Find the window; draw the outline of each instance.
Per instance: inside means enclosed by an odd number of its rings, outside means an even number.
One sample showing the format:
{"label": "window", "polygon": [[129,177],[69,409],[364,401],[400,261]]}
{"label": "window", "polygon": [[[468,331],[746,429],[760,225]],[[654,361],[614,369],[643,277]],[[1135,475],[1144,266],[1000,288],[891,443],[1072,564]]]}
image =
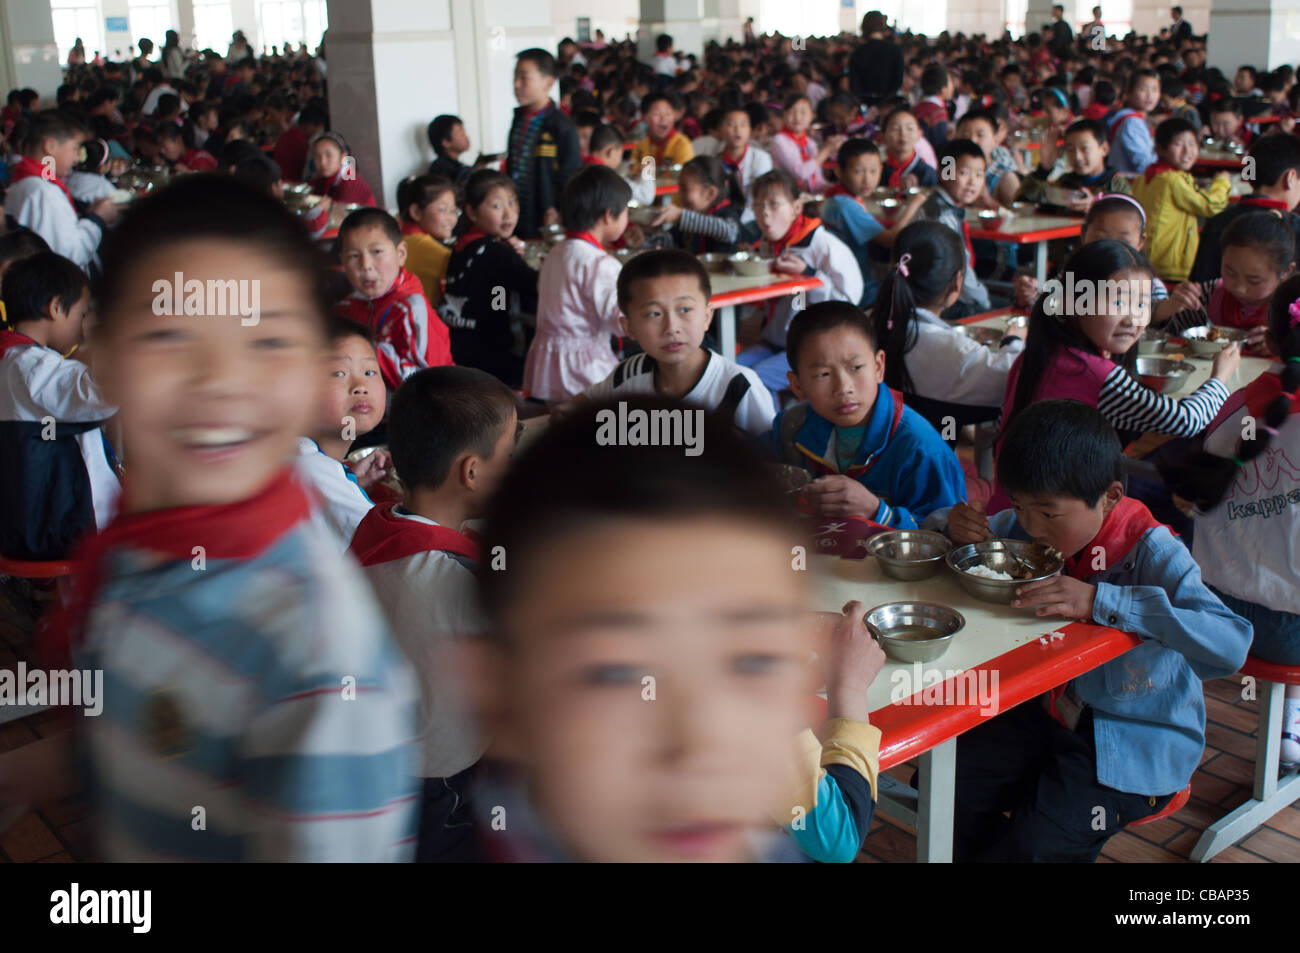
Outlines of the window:
{"label": "window", "polygon": [[92,59],[96,50],[104,50],[103,23],[98,0],[51,0],[51,9],[56,43],[58,47],[61,62],[65,64],[78,36],[82,39],[88,61]]}
{"label": "window", "polygon": [[282,52],[286,43],[298,44],[305,42],[310,50],[315,50],[327,25],[326,0],[261,0],[258,7],[260,40],[266,50],[274,46]]}
{"label": "window", "polygon": [[171,4],[166,0],[131,0],[129,8],[129,20],[132,42],[138,44],[139,38],[149,38],[155,45],[154,59],[165,41],[166,30],[176,29],[172,15]]}
{"label": "window", "polygon": [[756,22],[759,33],[778,32],[787,37],[832,36],[838,33],[838,5],[817,0],[762,0]]}
{"label": "window", "polygon": [[199,50],[210,48],[224,56],[228,49],[234,29],[230,0],[193,0],[195,29],[194,47]]}

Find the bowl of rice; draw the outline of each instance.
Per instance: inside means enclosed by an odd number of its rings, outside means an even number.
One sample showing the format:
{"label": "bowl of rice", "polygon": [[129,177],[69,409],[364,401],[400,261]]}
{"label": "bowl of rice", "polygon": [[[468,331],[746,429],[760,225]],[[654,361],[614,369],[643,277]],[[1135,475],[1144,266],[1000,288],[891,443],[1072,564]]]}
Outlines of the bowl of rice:
{"label": "bowl of rice", "polygon": [[953,547],[946,556],[947,565],[956,573],[960,585],[972,595],[985,601],[1008,604],[1013,600],[1016,589],[1025,584],[1046,579],[1060,572],[1063,567],[1063,558],[1059,552],[1037,543],[1007,539],[994,539]]}

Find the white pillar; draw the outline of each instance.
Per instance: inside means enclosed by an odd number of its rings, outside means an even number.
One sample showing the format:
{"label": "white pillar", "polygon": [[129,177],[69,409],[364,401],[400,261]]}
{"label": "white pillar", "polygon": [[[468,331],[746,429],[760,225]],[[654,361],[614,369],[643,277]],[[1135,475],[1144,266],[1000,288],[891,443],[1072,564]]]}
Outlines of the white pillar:
{"label": "white pillar", "polygon": [[1217,67],[1230,78],[1241,64],[1250,64],[1261,70],[1270,70],[1286,63],[1295,63],[1300,57],[1300,0],[1273,0],[1264,4],[1256,0],[1216,0],[1210,15],[1207,65]]}
{"label": "white pillar", "polygon": [[463,120],[475,153],[505,152],[514,107],[513,74],[517,52],[537,46],[553,52],[556,44],[548,0],[329,0],[328,68],[327,79],[331,123],[356,152],[359,170],[382,206],[395,207],[396,185],[404,177],[426,169],[433,156],[425,135],[428,122],[441,113],[457,114]]}
{"label": "white pillar", "polygon": [[[129,52],[136,44],[139,38],[132,33],[129,26],[129,0],[101,0],[101,13],[105,27],[103,55],[105,59],[124,59],[130,56]],[[127,30],[107,30],[108,22],[125,22],[128,26]],[[149,37],[155,42],[156,48],[161,47],[162,38]],[[88,48],[86,58],[91,59],[94,54]],[[115,51],[120,51],[121,56],[116,55]]]}
{"label": "white pillar", "polygon": [[1026,11],[1025,26],[1025,36],[1035,33],[1040,33],[1044,25],[1052,22],[1052,7],[1056,0],[1029,0]]}
{"label": "white pillar", "polygon": [[[254,56],[261,55],[261,42],[256,5],[256,0],[231,0],[232,30],[238,30],[242,31]],[[225,56],[230,40],[226,38],[217,52]]]}
{"label": "white pillar", "polygon": [[722,43],[729,39],[743,41],[743,26],[745,17],[741,13],[741,0],[717,0],[716,5],[717,24],[715,34],[713,38]]}
{"label": "white pillar", "polygon": [[177,24],[176,29],[179,36],[182,49],[187,50],[195,47],[195,20],[193,0],[177,0]]}
{"label": "white pillar", "polygon": [[941,21],[951,33],[962,32],[969,36],[979,34],[983,34],[992,39],[1000,37],[1004,29],[1003,10],[1001,5],[983,0],[948,0],[946,10]]}
{"label": "white pillar", "polygon": [[[702,56],[705,37],[705,0],[641,0],[641,21],[638,39],[638,59],[646,63],[653,63],[656,51],[655,40],[660,35],[666,33],[674,37],[674,51]],[[717,17],[716,12],[711,19],[710,30],[717,33]]]}
{"label": "white pillar", "polygon": [[41,97],[42,105],[54,106],[58,86],[63,82],[59,53],[55,42],[52,15],[48,3],[34,3],[29,0],[0,0],[0,81],[6,91],[18,88],[34,88]]}

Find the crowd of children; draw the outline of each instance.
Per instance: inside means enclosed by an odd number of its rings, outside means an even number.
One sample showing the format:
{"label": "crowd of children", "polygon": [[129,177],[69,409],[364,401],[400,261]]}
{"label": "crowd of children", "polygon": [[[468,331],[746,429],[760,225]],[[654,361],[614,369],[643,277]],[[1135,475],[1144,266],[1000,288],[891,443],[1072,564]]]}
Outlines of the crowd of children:
{"label": "crowd of children", "polygon": [[[1300,152],[1289,113],[1300,97],[1289,70],[1227,78],[1206,64],[1203,37],[1075,44],[1050,27],[1023,40],[892,35],[872,12],[858,41],[764,37],[683,56],[661,35],[653,65],[637,62],[632,43],[518,52],[505,153],[476,157],[460,117],[440,114],[426,128],[434,159],[397,184],[390,215],[330,119],[320,71],[306,55],[198,59],[166,77],[148,64],[75,64],[53,110],[19,90],[2,115],[6,232],[0,235],[0,555],[77,565],[37,645],[45,660],[103,669],[114,690],[104,720],[0,758],[0,802],[43,803],[83,778],[104,859],[279,860],[853,860],[868,835],[877,795],[878,744],[865,699],[885,660],[854,601],[830,622],[812,612],[806,574],[783,569],[812,521],[945,531],[955,543],[1028,538],[1061,551],[1063,573],[1019,589],[1012,606],[1131,631],[1142,644],[1044,697],[988,719],[958,742],[955,853],[960,860],[1094,860],[1116,827],[1091,824],[1096,805],[1123,823],[1159,812],[1187,785],[1206,745],[1202,681],[1232,675],[1250,654],[1300,665],[1300,507],[1257,503],[1265,448],[1279,500],[1300,494]],[[976,215],[1018,202],[1081,219],[1078,244],[1050,252],[1068,286],[1117,289],[1081,310],[1016,267],[1013,249],[971,237]],[[1151,325],[1173,334],[1204,323],[1243,330],[1213,358],[1208,381],[1179,400],[1147,388],[1136,373],[1138,343]],[[699,256],[752,252],[807,288],[751,306],[736,354],[717,350],[712,277]],[[1160,470],[1195,531],[1175,536],[1159,506],[1122,477],[1122,441],[1148,433],[1180,437],[1188,446]],[[628,413],[700,415],[693,449],[605,440],[605,420]],[[1249,153],[1252,193],[1230,204],[1230,176],[1196,181],[1204,131]],[[960,456],[951,423],[996,427],[996,483],[983,486]],[[1028,317],[986,345],[953,322],[1011,303]],[[122,208],[111,181],[126,169],[171,180]],[[212,284],[257,286],[255,310],[211,309]],[[1233,394],[1243,346],[1278,363]],[[1285,755],[1300,762],[1300,693],[1288,700]],[[808,473],[795,507],[776,481],[777,463]],[[193,281],[208,289],[207,311],[171,311]],[[1036,164],[1010,147],[1013,133],[1036,136]],[[190,830],[187,805],[209,804],[207,831]],[[675,176],[676,197],[656,205],[655,180]],[[337,236],[322,242],[326,216],[341,204]],[[898,199],[890,215],[871,203],[882,189]],[[629,204],[654,208],[630,226]]]}

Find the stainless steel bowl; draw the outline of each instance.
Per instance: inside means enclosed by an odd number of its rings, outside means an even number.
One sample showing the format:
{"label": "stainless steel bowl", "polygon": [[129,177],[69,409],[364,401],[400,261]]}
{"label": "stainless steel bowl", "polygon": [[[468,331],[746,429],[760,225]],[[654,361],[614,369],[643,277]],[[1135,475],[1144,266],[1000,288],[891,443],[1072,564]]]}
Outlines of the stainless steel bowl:
{"label": "stainless steel bowl", "polygon": [[1000,229],[1004,221],[1001,211],[986,209],[978,212],[978,219],[980,227],[985,229],[994,230]]}
{"label": "stainless steel bowl", "polygon": [[895,212],[901,204],[897,198],[885,198],[880,200],[878,204],[883,212],[890,213]]}
{"label": "stainless steel bowl", "polygon": [[865,617],[866,624],[889,658],[901,662],[930,662],[936,660],[946,652],[955,636],[965,625],[965,618],[953,609],[939,604],[920,602],[895,602],[878,606],[868,611]]}
{"label": "stainless steel bowl", "polygon": [[987,347],[995,347],[1006,334],[997,328],[977,325],[954,325],[954,330],[958,333],[968,337]]}
{"label": "stainless steel bowl", "polygon": [[1242,342],[1247,336],[1247,332],[1238,328],[1204,325],[1183,330],[1180,335],[1185,339],[1190,350],[1197,356],[1213,357],[1231,341]]}
{"label": "stainless steel bowl", "polygon": [[770,471],[785,493],[798,496],[812,479],[811,473],[803,468],[788,464],[777,463],[770,465]]}
{"label": "stainless steel bowl", "polygon": [[712,274],[725,274],[729,271],[731,254],[723,252],[710,252],[698,256],[706,271]]}
{"label": "stainless steel bowl", "polygon": [[[995,539],[954,547],[947,553],[946,562],[955,573],[961,586],[972,595],[986,601],[1007,604],[1011,602],[1017,587],[1048,578],[1062,570],[1063,560],[1060,554],[1040,544],[1024,541],[1005,539]],[[1025,571],[1012,555],[1013,553],[1030,566],[1031,576],[1006,580],[989,579],[969,573],[972,567],[982,565],[994,571],[1007,572],[1014,575]]]}
{"label": "stainless steel bowl", "polygon": [[1138,341],[1138,353],[1141,355],[1158,354],[1162,352],[1168,340],[1168,335],[1161,331],[1149,328]]}
{"label": "stainless steel bowl", "polygon": [[771,268],[774,258],[762,256],[756,253],[747,253],[743,252],[730,256],[730,262],[732,267],[738,275],[749,277],[765,276],[771,273]]}
{"label": "stainless steel bowl", "polygon": [[557,240],[563,240],[565,233],[564,225],[559,224],[545,225],[541,227],[539,234],[542,238],[547,239],[553,238]]}
{"label": "stainless steel bowl", "polygon": [[1196,369],[1194,365],[1186,361],[1156,357],[1139,357],[1136,362],[1136,372],[1142,384],[1156,392],[1172,395],[1184,387],[1190,374]]}
{"label": "stainless steel bowl", "polygon": [[875,556],[884,574],[907,582],[927,578],[938,572],[951,545],[951,541],[940,533],[921,530],[902,530],[877,534],[867,542],[866,550],[869,555]]}

